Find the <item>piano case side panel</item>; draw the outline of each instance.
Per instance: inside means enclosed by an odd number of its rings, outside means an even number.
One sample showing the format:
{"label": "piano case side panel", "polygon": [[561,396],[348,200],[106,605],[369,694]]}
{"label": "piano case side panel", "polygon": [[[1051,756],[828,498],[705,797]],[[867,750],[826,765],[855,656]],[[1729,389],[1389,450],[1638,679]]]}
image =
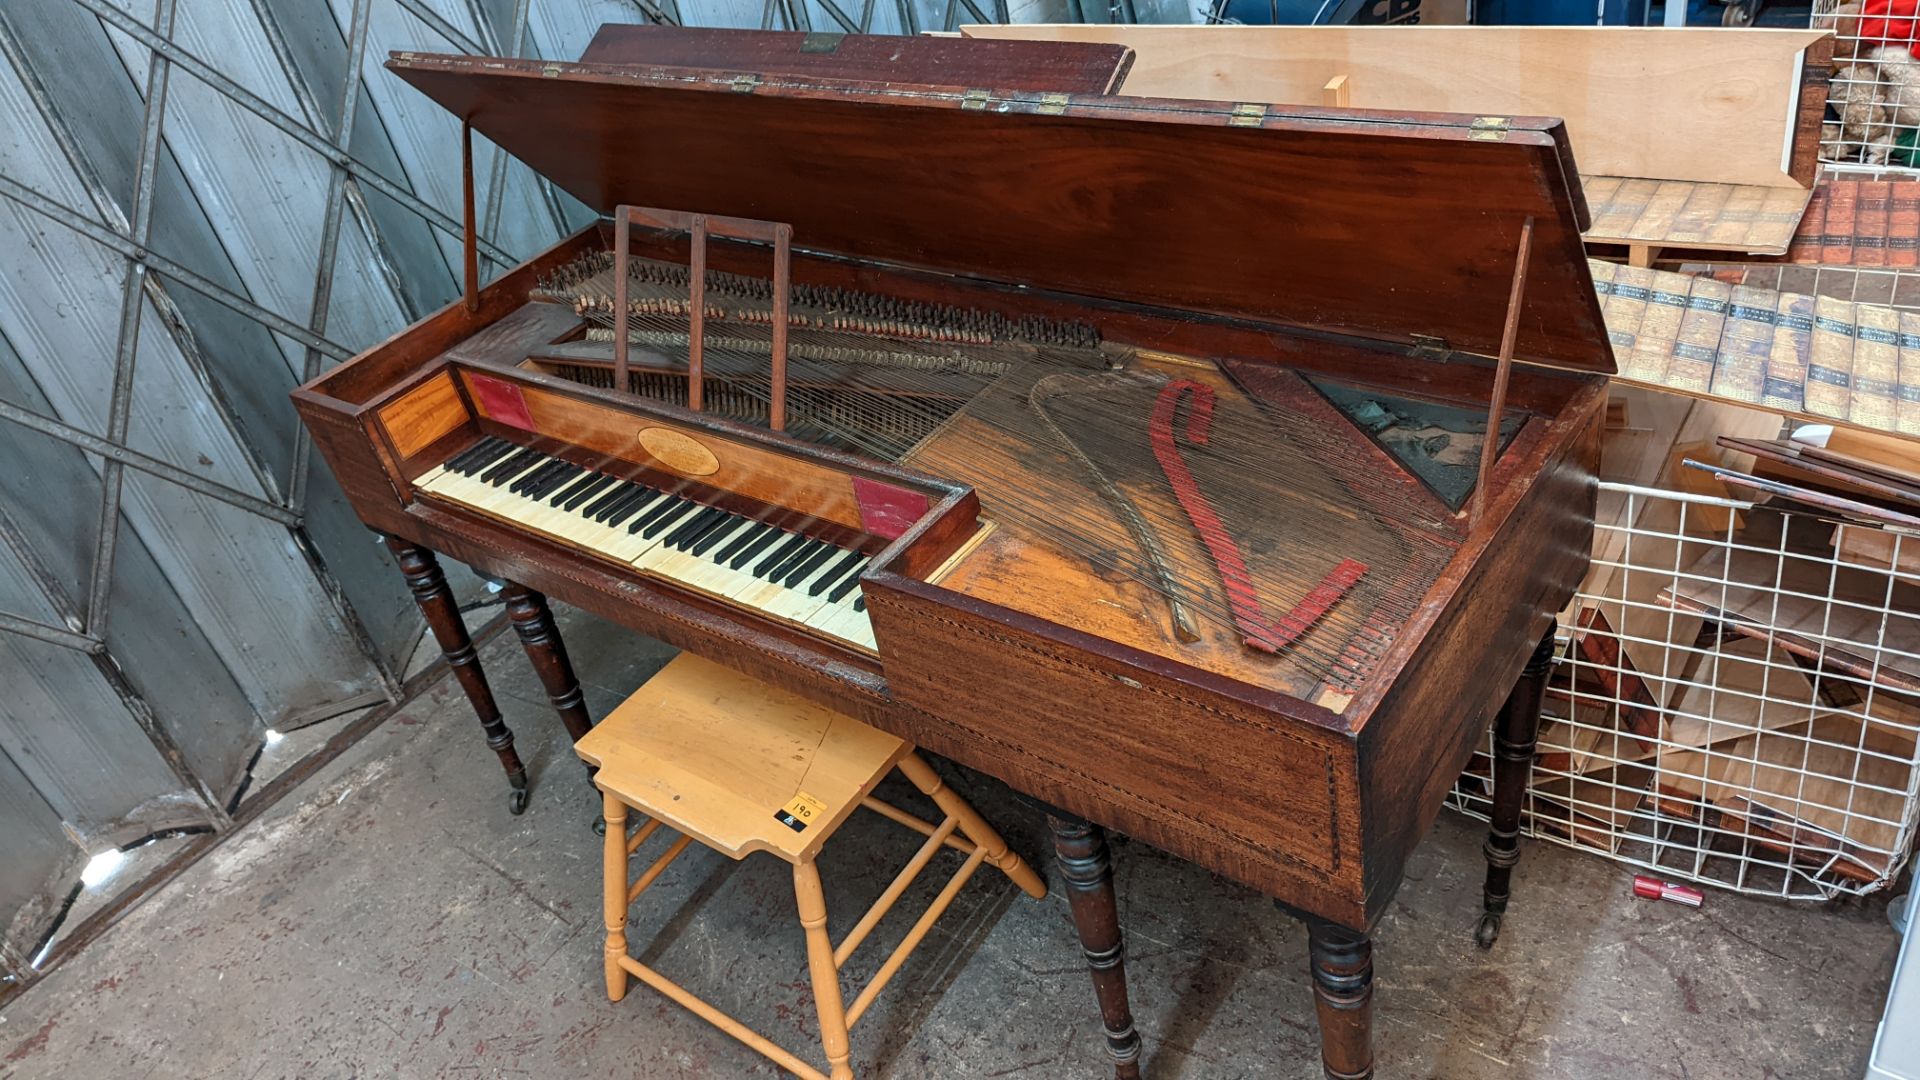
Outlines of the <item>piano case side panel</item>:
{"label": "piano case side panel", "polygon": [[1136,663],[1088,636],[890,574],[869,575],[864,587],[891,694],[899,706],[884,726],[916,744],[998,776],[1023,792],[1217,870],[1279,899],[1338,918],[1358,919],[1362,899],[1357,782],[1351,737],[1343,730],[1275,710],[1313,708],[1272,694],[1257,703],[1200,684],[1159,661]]}
{"label": "piano case side panel", "polygon": [[[1605,388],[1598,382],[1554,422],[1563,426],[1557,450],[1548,449],[1541,471],[1458,586],[1412,658],[1362,725],[1358,740],[1367,874],[1366,926],[1377,918],[1397,889],[1407,858],[1436,819],[1445,794],[1488,729],[1549,621],[1569,600],[1590,563]],[[1459,672],[1475,673],[1464,693]]]}

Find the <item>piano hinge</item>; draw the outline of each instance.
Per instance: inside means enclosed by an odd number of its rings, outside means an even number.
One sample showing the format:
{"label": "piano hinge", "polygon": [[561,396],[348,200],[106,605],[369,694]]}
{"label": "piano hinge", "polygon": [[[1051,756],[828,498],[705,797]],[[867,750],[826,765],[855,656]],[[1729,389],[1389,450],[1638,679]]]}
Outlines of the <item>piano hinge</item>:
{"label": "piano hinge", "polygon": [[546,78],[553,78],[558,77],[561,72],[561,66],[557,63],[547,63],[542,67],[541,72],[542,76]]}
{"label": "piano hinge", "polygon": [[801,53],[831,54],[836,52],[846,34],[835,32],[808,32],[803,39],[800,48]]}
{"label": "piano hinge", "polygon": [[991,89],[970,89],[965,91],[962,97],[962,108],[969,110],[984,110],[991,97]]}
{"label": "piano hinge", "polygon": [[1228,126],[1249,127],[1257,127],[1262,125],[1267,114],[1269,106],[1265,104],[1241,103],[1233,106]]}
{"label": "piano hinge", "polygon": [[753,74],[741,74],[733,77],[730,84],[733,91],[739,93],[753,93],[761,82],[760,76]]}
{"label": "piano hinge", "polygon": [[1470,139],[1485,141],[1504,141],[1509,133],[1510,125],[1508,118],[1495,116],[1480,116],[1473,119],[1470,125]]}
{"label": "piano hinge", "polygon": [[1040,100],[1034,111],[1039,114],[1046,115],[1058,115],[1063,114],[1070,100],[1069,94],[1058,92],[1048,92],[1041,95]]}
{"label": "piano hinge", "polygon": [[1443,338],[1431,335],[1413,334],[1410,355],[1418,359],[1441,362],[1449,360],[1453,351],[1449,343]]}
{"label": "piano hinge", "polygon": [[393,54],[391,62],[397,66],[410,66],[414,61],[416,54],[409,51],[401,51]]}

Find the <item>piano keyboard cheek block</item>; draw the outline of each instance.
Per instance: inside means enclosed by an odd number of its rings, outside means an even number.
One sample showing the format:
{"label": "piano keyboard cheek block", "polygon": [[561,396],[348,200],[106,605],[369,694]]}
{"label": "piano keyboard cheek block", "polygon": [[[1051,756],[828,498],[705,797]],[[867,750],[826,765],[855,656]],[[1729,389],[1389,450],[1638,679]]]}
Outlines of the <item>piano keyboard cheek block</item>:
{"label": "piano keyboard cheek block", "polygon": [[[1339,120],[1256,105],[974,90],[893,79],[886,88],[775,71],[669,69],[397,54],[390,70],[602,215],[638,206],[791,226],[790,296],[776,308],[767,245],[713,240],[696,279],[688,233],[635,228],[622,263],[612,226],[596,224],[294,393],[318,446],[367,524],[802,693],[1346,927],[1368,930],[1392,896],[1407,856],[1587,564],[1610,349],[1580,235],[1587,218],[1564,128],[1552,119],[1346,113]],[[770,432],[773,355],[783,355],[784,433]]]}

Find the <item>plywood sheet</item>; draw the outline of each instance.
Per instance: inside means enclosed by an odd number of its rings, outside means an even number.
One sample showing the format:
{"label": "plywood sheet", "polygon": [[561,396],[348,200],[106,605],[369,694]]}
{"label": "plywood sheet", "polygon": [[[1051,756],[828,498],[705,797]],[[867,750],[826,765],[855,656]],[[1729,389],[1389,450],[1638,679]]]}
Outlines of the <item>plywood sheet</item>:
{"label": "plywood sheet", "polygon": [[1812,178],[1812,154],[1800,152],[1806,127],[1816,136],[1824,95],[1817,80],[1803,91],[1803,74],[1825,68],[1832,41],[1827,31],[1548,27],[1317,27],[1018,25],[962,27],[964,36],[1113,42],[1131,46],[1137,54],[1125,94],[1269,103],[1320,104],[1327,81],[1346,74],[1353,108],[1564,117],[1582,170],[1599,175],[1805,188]]}

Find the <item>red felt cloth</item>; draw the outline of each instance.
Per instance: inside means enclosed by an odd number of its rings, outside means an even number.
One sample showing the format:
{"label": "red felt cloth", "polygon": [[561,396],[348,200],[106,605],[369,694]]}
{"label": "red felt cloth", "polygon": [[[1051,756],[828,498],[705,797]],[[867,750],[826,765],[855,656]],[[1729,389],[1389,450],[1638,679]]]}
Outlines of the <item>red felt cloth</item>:
{"label": "red felt cloth", "polygon": [[1865,0],[1859,22],[1859,35],[1862,41],[1875,45],[1899,46],[1908,48],[1910,52],[1914,43],[1920,36],[1920,0]]}

